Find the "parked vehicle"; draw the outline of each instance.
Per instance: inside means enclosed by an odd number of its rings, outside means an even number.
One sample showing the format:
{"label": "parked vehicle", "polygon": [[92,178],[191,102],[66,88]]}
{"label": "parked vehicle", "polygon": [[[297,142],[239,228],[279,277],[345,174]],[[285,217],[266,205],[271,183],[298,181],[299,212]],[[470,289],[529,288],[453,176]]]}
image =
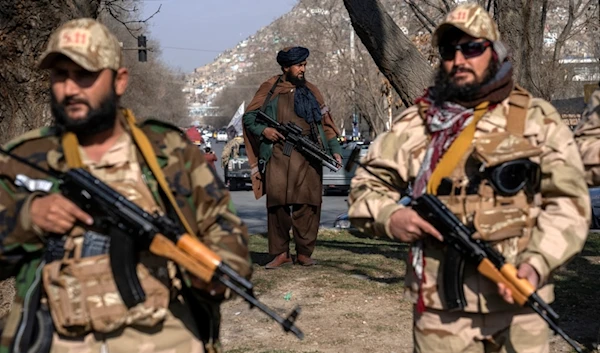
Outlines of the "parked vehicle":
{"label": "parked vehicle", "polygon": [[205,142],[199,146],[201,150],[204,150],[206,147],[211,148],[212,148],[212,146],[211,142],[207,139],[205,139]]}
{"label": "parked vehicle", "polygon": [[[342,193],[348,193],[350,186],[350,182],[356,171],[356,165],[348,172],[343,168],[342,168],[336,172],[332,172],[329,168],[323,166],[323,195],[328,195],[335,192]],[[361,158],[367,154],[369,145],[362,142],[353,142],[342,145],[342,163],[344,167],[347,164],[350,155],[356,146],[360,146],[361,150],[358,158]]]}
{"label": "parked vehicle", "polygon": [[231,146],[224,146],[230,150],[226,153],[224,152],[222,156],[224,168],[223,167],[225,183],[228,187],[230,191],[234,191],[242,189],[247,189],[252,187],[251,174],[251,170],[246,152],[245,144],[243,143],[232,143]]}
{"label": "parked vehicle", "polygon": [[221,142],[226,143],[228,140],[228,135],[226,131],[227,130],[221,130],[217,132],[216,140],[217,142]]}
{"label": "parked vehicle", "polygon": [[205,141],[209,141],[209,139],[213,137],[212,131],[211,133],[209,130],[203,130],[202,132],[202,136]]}

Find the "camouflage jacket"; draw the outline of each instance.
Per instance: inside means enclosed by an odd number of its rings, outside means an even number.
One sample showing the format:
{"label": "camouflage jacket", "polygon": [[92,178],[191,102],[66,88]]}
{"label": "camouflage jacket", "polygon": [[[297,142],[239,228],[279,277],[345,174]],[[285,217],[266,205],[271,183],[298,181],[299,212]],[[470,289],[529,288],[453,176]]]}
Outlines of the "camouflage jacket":
{"label": "camouflage jacket", "polygon": [[[148,120],[139,125],[152,144],[159,163],[180,208],[199,239],[222,257],[224,261],[244,276],[250,276],[251,268],[248,247],[248,238],[246,226],[236,214],[228,192],[214,171],[207,165],[201,152],[174,126],[155,120]],[[45,248],[45,234],[30,221],[29,210],[30,202],[35,195],[44,195],[44,191],[29,192],[15,186],[16,175],[24,175],[50,188],[49,192],[58,192],[58,181],[3,155],[0,159],[0,253],[2,279],[16,275],[16,296],[2,337],[1,348],[9,347],[19,322],[26,292],[31,285]],[[7,143],[4,148],[44,168],[66,172],[67,166],[55,127],[45,127],[27,133]],[[141,163],[141,173],[158,205],[164,209],[164,204],[159,195],[158,183],[145,163]],[[138,149],[137,161],[144,161]]]}
{"label": "camouflage jacket", "polygon": [[585,170],[585,179],[589,186],[600,186],[600,89],[594,91],[587,106],[582,115],[581,120],[574,133],[577,144],[581,154]]}
{"label": "camouflage jacket", "polygon": [[[583,177],[583,166],[571,133],[567,126],[562,123],[559,115],[549,103],[540,99],[530,99],[523,136],[533,145],[541,148],[542,154],[533,161],[539,163],[542,175],[541,188],[541,200],[536,207],[530,209],[529,217],[535,217],[529,239],[523,250],[515,258],[515,265],[526,262],[532,265],[541,276],[540,296],[548,301],[553,300],[553,287],[548,283],[553,271],[581,251],[587,236],[590,213],[590,199]],[[417,106],[412,106],[394,120],[391,130],[379,136],[371,145],[363,161],[375,173],[393,184],[406,188],[415,178],[421,166],[429,140],[428,130]],[[359,167],[351,183],[349,215],[353,224],[363,231],[373,236],[393,238],[389,226],[390,216],[402,207],[398,202],[400,195]],[[474,312],[490,312],[512,309],[500,297],[494,284],[471,268],[465,268],[464,287],[467,304],[465,311]],[[437,250],[438,245],[428,239],[424,243],[425,267],[424,300],[427,307],[443,310],[441,280],[438,276],[444,251]],[[473,142],[489,133],[505,131],[508,99],[486,113],[477,124]],[[409,262],[406,277],[407,293],[412,300],[416,299],[418,284]]]}

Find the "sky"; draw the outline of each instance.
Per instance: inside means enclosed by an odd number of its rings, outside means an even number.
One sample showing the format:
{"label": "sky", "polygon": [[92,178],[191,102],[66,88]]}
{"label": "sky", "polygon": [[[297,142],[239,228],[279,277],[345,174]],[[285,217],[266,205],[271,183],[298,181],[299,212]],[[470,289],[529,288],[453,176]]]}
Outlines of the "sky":
{"label": "sky", "polygon": [[187,73],[192,72],[194,68],[210,63],[220,52],[233,47],[239,42],[253,34],[261,28],[269,24],[282,15],[290,11],[297,1],[293,0],[140,0],[143,5],[143,19],[147,18],[155,12],[160,7],[160,11],[149,20],[150,32],[147,36],[149,40],[158,40],[162,49],[162,58],[166,63],[174,68],[178,68]]}

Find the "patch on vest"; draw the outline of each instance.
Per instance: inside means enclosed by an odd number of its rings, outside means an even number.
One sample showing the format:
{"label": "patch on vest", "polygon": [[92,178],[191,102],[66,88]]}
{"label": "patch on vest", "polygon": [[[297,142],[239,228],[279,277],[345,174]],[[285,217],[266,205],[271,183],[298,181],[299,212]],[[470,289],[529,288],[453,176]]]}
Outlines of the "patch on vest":
{"label": "patch on vest", "polygon": [[17,174],[15,181],[15,185],[20,187],[24,187],[31,192],[39,191],[48,192],[51,190],[53,183],[52,181],[41,179],[33,179],[23,174]]}

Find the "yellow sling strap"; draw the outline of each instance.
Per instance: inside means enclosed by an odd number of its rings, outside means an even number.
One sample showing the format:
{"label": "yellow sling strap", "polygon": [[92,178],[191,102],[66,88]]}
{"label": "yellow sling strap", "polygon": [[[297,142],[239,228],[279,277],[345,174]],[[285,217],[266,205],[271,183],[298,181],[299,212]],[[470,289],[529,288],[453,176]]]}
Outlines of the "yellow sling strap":
{"label": "yellow sling strap", "polygon": [[[176,201],[171,191],[164,175],[157,161],[152,145],[142,130],[135,125],[135,118],[132,112],[124,108],[123,113],[127,124],[132,134],[134,141],[140,150],[145,160],[167,198],[176,212],[187,233],[195,238],[195,234],[178,206]],[[76,135],[70,132],[66,132],[62,137],[62,141],[63,151],[67,165],[71,168],[82,168],[83,164],[78,149],[79,144]]]}
{"label": "yellow sling strap", "polygon": [[195,234],[184,216],[175,199],[171,191],[164,175],[158,163],[153,147],[145,134],[135,123],[135,118],[133,114],[129,109],[125,109],[123,112],[135,142],[139,148],[145,160],[161,188],[176,212],[187,233],[195,238]]}
{"label": "yellow sling strap", "polygon": [[66,161],[69,168],[83,168],[84,166],[78,149],[79,145],[78,140],[75,134],[71,132],[65,132],[62,136],[61,140],[63,149],[63,153]]}
{"label": "yellow sling strap", "polygon": [[433,172],[427,184],[427,193],[435,195],[442,179],[447,176],[449,176],[456,167],[460,160],[471,144],[475,133],[475,129],[478,122],[487,111],[489,103],[486,101],[475,107],[474,116],[470,124],[464,129],[450,146]]}

